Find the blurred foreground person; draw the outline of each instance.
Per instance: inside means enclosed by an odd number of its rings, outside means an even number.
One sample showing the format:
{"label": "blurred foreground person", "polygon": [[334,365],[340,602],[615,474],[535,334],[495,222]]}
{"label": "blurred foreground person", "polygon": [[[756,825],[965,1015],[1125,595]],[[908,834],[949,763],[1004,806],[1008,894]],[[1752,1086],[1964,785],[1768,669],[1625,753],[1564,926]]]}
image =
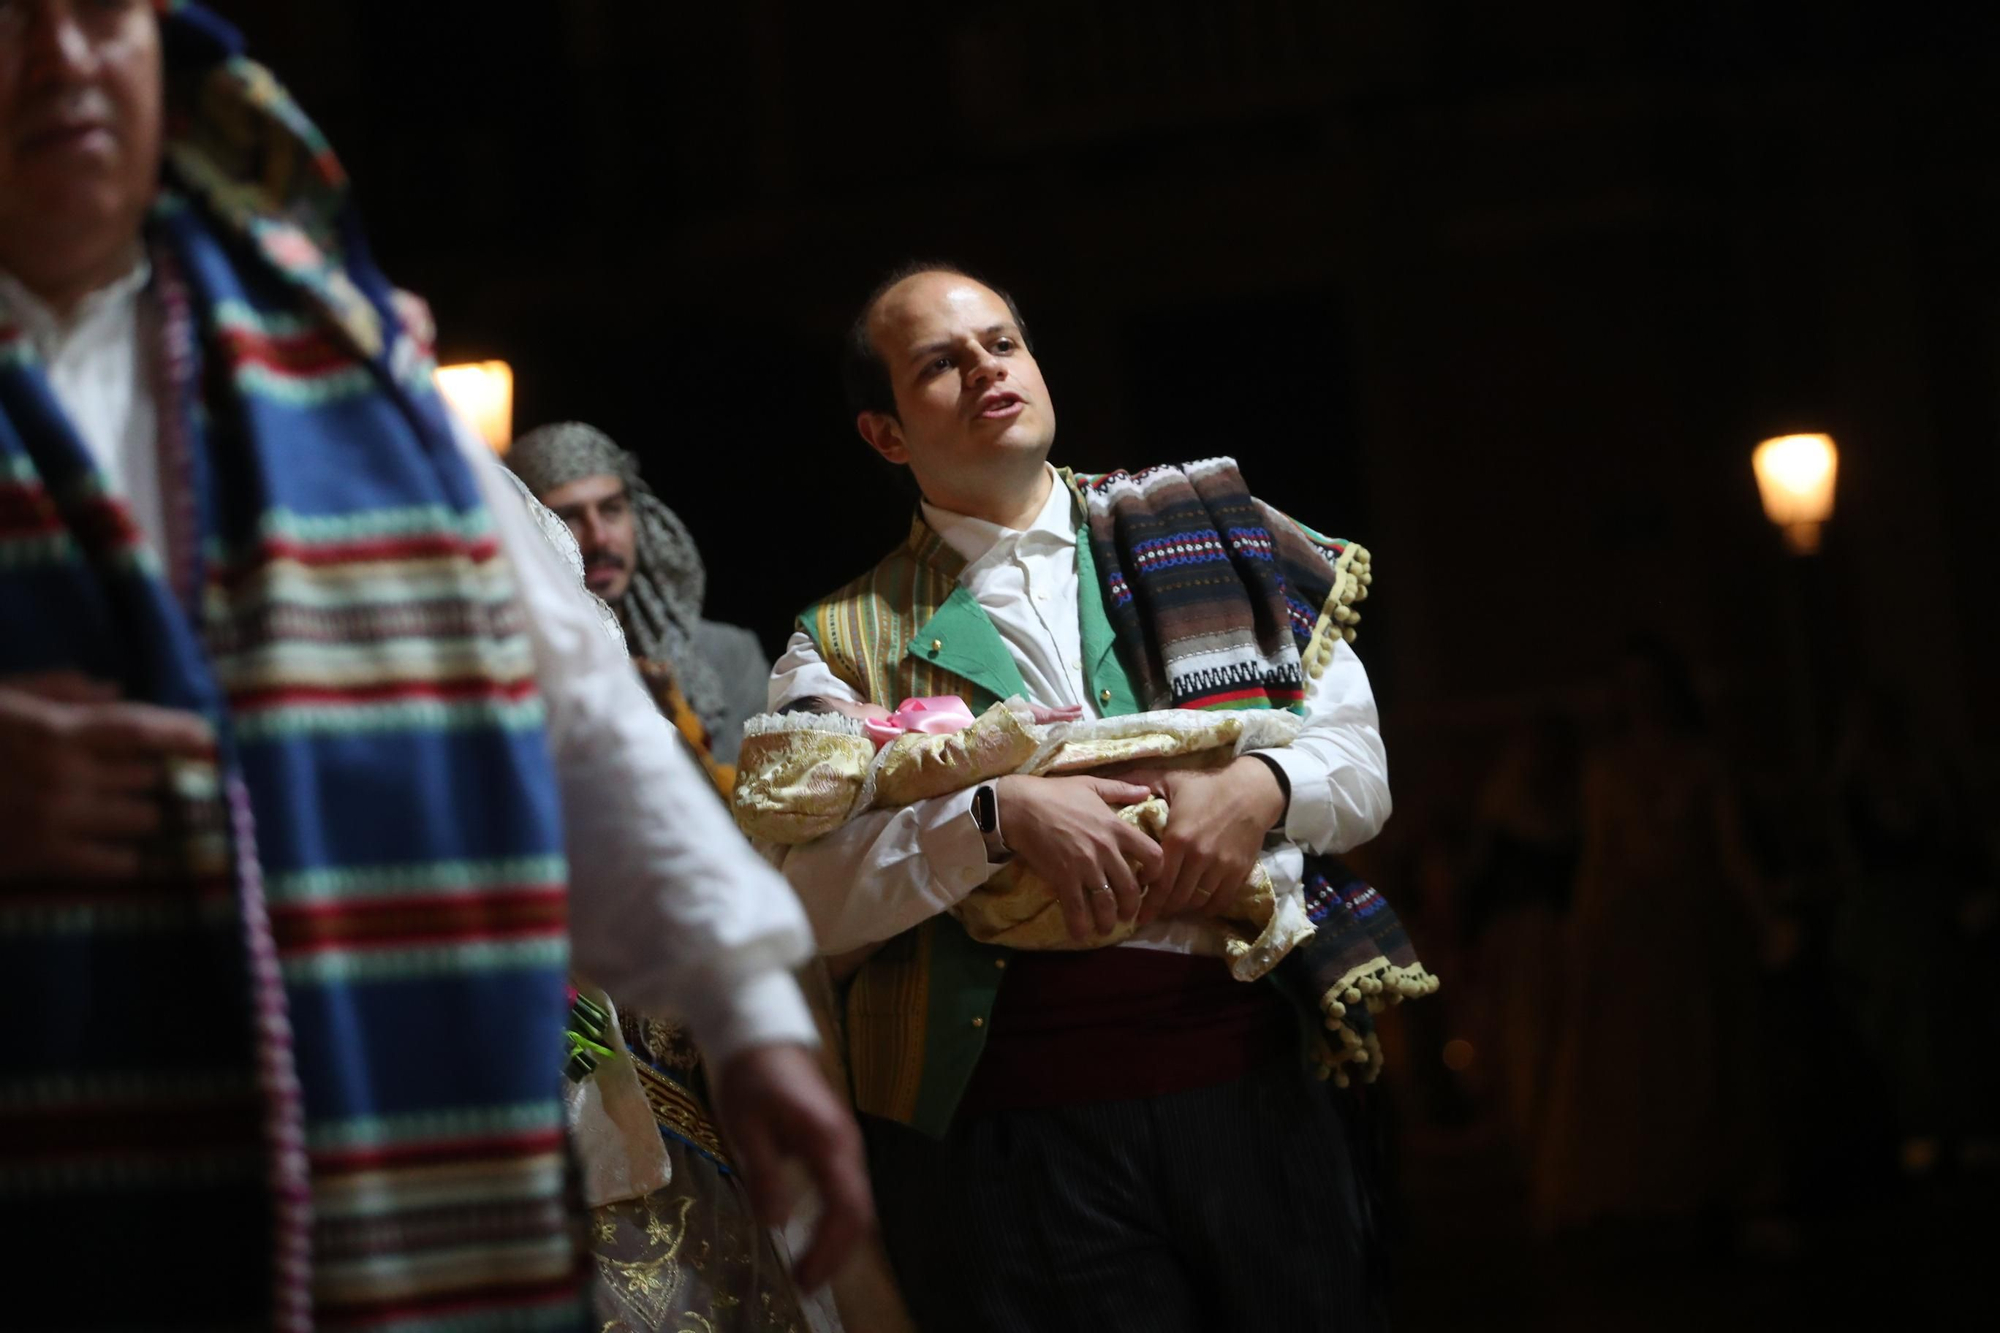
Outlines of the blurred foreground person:
{"label": "blurred foreground person", "polygon": [[615,609],[639,671],[687,732],[690,719],[701,729],[689,739],[724,766],[736,763],[744,720],[762,709],[770,664],[751,630],[702,618],[706,581],[705,563],[683,524],[642,479],[636,459],[602,432],[579,422],[541,426],[513,442],[506,461],[541,502],[567,523],[583,554],[587,586]]}
{"label": "blurred foreground person", "polygon": [[787,970],[810,946],[798,906],[748,852],[501,474],[434,394],[428,358],[369,259],[338,165],[309,121],[223,25],[191,6],[112,0],[0,3],[0,1012],[0,1223],[11,1244],[6,1322],[31,1327],[577,1329],[587,1322],[558,1095],[568,924],[580,969],[650,1008],[683,1015],[718,1067],[722,1113],[759,1202],[775,1217],[783,1157],[803,1158],[827,1206],[801,1280],[820,1281],[868,1221],[854,1125],[816,1071],[811,1021]]}
{"label": "blurred foreground person", "polygon": [[[581,978],[571,1021],[575,1050],[565,1067],[572,1134],[590,1214],[588,1237],[597,1276],[598,1333],[674,1333],[694,1322],[709,1330],[840,1333],[842,1315],[883,1268],[873,1249],[848,1261],[829,1290],[809,1294],[796,1288],[785,1257],[795,1236],[764,1231],[741,1176],[741,1166],[716,1126],[710,1073],[689,1026],[669,1016],[647,1013]],[[538,428],[512,443],[508,457],[523,503],[582,584],[589,570],[576,534],[603,536],[605,521],[597,511],[566,521],[540,503],[522,477],[617,475],[631,460],[589,426]],[[720,801],[730,797],[734,774],[709,751],[708,733],[684,698],[671,664],[635,659],[661,713],[677,729],[660,740],[680,742],[707,774]],[[605,631],[621,652],[628,648],[619,616],[599,601]],[[871,1308],[854,1328],[893,1333],[895,1326]],[[806,978],[809,998],[820,998],[824,968],[815,961]],[[829,1081],[839,1088],[846,1081],[833,1063]],[[818,1024],[828,1007],[818,1003],[814,1016]]]}
{"label": "blurred foreground person", "polygon": [[1757,1065],[1759,947],[1780,940],[1783,925],[1765,907],[1766,894],[1742,846],[1734,794],[1685,666],[1666,648],[1643,640],[1620,663],[1612,734],[1585,762],[1582,839],[1567,946],[1568,981],[1533,1181],[1535,1218],[1548,1231],[1597,1222],[1693,1222],[1756,1204],[1770,1161]]}

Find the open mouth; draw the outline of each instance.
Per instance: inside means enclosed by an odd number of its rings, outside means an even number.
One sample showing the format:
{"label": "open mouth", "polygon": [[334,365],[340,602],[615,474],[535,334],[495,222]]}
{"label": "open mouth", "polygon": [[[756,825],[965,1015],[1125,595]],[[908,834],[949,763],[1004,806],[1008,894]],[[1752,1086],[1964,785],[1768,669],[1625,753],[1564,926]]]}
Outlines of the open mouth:
{"label": "open mouth", "polygon": [[1018,415],[1024,405],[1024,401],[1017,395],[1010,393],[1002,393],[989,396],[981,400],[977,414],[979,419],[1004,419]]}

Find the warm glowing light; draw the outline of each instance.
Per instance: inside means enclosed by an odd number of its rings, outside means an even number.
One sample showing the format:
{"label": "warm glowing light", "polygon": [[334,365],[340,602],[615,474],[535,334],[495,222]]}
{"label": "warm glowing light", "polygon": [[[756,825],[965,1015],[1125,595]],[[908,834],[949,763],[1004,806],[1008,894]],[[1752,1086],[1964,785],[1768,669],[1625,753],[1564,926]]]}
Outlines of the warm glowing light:
{"label": "warm glowing light", "polygon": [[1788,545],[1797,553],[1811,553],[1819,548],[1820,526],[1832,516],[1839,453],[1830,437],[1823,434],[1795,434],[1764,440],[1753,453],[1753,466],[1766,516],[1784,531]]}
{"label": "warm glowing light", "polygon": [[510,366],[502,360],[440,366],[435,373],[436,386],[450,404],[496,453],[505,453],[511,441],[513,378]]}
{"label": "warm glowing light", "polygon": [[1473,1064],[1476,1053],[1472,1044],[1463,1038],[1454,1038],[1447,1041],[1442,1048],[1442,1060],[1446,1067],[1455,1072],[1463,1072]]}

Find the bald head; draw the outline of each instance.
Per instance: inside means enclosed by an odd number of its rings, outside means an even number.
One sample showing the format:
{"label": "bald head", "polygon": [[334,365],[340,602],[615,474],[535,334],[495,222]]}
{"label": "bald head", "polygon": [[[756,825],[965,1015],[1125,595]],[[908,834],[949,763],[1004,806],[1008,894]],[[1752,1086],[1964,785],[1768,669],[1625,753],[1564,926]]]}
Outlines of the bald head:
{"label": "bald head", "polygon": [[866,395],[857,403],[856,430],[888,461],[910,467],[926,497],[960,512],[981,512],[966,502],[996,489],[1009,493],[1041,478],[1057,424],[1053,403],[1015,308],[1005,293],[951,268],[919,267],[892,276],[863,307],[856,332],[881,379],[872,401]]}
{"label": "bald head", "polygon": [[894,413],[895,405],[892,385],[884,362],[877,351],[873,333],[874,317],[885,298],[914,278],[935,273],[968,278],[998,295],[1007,307],[1025,345],[1032,349],[1032,336],[1017,303],[1009,292],[946,260],[910,260],[889,271],[866,296],[849,325],[843,350],[842,378],[850,412],[875,411]]}

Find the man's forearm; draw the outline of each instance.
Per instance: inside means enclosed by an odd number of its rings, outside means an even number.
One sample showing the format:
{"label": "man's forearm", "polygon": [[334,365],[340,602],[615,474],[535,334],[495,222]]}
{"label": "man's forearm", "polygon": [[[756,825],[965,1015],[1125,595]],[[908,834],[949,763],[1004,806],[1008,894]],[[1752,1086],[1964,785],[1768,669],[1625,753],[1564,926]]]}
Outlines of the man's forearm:
{"label": "man's forearm", "polygon": [[604,630],[577,576],[542,536],[491,455],[462,432],[460,441],[494,518],[496,532],[514,570],[534,649],[537,679],[547,706],[547,733],[561,794],[571,887],[570,917],[573,965],[623,1005],[684,1018],[713,1058],[722,1059],[742,1045],[781,1040],[813,1043],[816,1030],[788,970],[811,955],[811,932],[790,888],[747,846],[714,790],[646,693],[621,649]]}
{"label": "man's forearm", "polygon": [[996,867],[988,861],[985,844],[971,814],[972,791],[953,792],[896,809],[867,812],[817,840],[787,851],[783,871],[804,905],[822,954],[840,954],[885,940],[951,908],[986,881]]}
{"label": "man's forearm", "polygon": [[1386,757],[1376,708],[1364,667],[1351,651],[1341,644],[1328,668],[1314,684],[1308,698],[1306,724],[1290,747],[1253,752],[1283,770],[1289,785],[1289,804],[1282,828],[1288,839],[1316,853],[1337,853],[1365,843],[1378,833],[1392,812]]}
{"label": "man's forearm", "polygon": [[[814,1027],[790,972],[812,952],[810,928],[789,886],[751,850],[693,762],[680,752],[678,739],[655,712],[658,752],[637,768],[612,760],[561,765],[567,842],[571,850],[573,952],[576,968],[628,1007],[683,1018],[710,1057],[719,1061],[746,1045],[785,1040],[813,1044]],[[618,799],[621,790],[642,799]]]}

